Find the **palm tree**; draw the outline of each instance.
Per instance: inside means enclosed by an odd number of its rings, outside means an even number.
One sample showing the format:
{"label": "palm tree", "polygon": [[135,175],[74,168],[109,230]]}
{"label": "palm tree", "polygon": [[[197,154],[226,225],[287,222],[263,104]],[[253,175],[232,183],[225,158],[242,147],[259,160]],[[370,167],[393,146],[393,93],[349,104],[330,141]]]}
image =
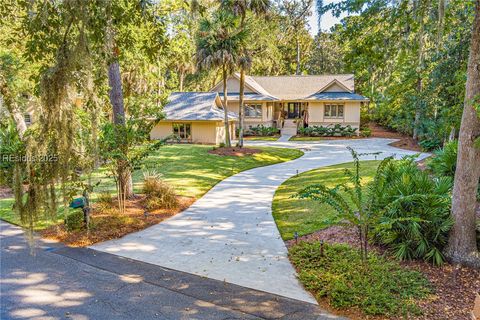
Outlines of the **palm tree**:
{"label": "palm tree", "polygon": [[197,42],[197,64],[200,69],[220,68],[222,70],[223,86],[223,103],[225,118],[225,143],[227,147],[231,147],[228,117],[228,103],[227,80],[228,76],[233,73],[234,69],[238,64],[242,50],[245,46],[246,38],[246,32],[240,26],[240,21],[233,13],[222,10],[215,11],[211,19],[205,18],[201,20],[198,33]]}
{"label": "palm tree", "polygon": [[[227,10],[240,17],[240,27],[245,33],[249,34],[246,21],[247,13],[250,12],[258,16],[265,16],[271,8],[271,4],[270,0],[221,0],[221,9]],[[245,73],[251,67],[252,59],[250,52],[246,46],[242,50],[241,56],[238,61],[238,65],[240,69],[239,107],[239,135],[238,146],[243,148],[244,115],[244,99],[245,77]]]}

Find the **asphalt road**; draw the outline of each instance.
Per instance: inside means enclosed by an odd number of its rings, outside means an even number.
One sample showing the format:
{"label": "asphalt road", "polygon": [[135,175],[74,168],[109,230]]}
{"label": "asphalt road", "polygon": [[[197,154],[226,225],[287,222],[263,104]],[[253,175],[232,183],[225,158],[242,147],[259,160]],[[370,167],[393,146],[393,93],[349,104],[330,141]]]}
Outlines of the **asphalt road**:
{"label": "asphalt road", "polygon": [[0,319],[185,319],[340,319],[325,313],[314,305],[178,271],[168,269],[94,250],[69,248],[53,243],[49,243],[36,239],[34,247],[29,246],[24,233],[18,228],[0,220],[0,241],[1,245],[0,260]]}

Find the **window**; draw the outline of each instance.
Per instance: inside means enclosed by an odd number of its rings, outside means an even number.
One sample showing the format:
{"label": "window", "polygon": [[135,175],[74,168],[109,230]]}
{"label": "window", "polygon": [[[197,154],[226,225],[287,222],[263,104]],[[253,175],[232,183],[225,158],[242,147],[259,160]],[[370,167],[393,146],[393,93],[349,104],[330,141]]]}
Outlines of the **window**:
{"label": "window", "polygon": [[261,118],[262,114],[262,105],[260,104],[246,104],[245,107],[245,117],[252,118]]}
{"label": "window", "polygon": [[325,105],[324,113],[324,117],[327,118],[343,118],[344,116],[344,105],[328,104]]}
{"label": "window", "polygon": [[31,116],[29,113],[25,113],[24,116],[24,120],[26,125],[31,125],[32,121]]}
{"label": "window", "polygon": [[187,123],[173,123],[173,133],[178,136],[182,139],[186,140],[190,140],[191,138],[191,124]]}

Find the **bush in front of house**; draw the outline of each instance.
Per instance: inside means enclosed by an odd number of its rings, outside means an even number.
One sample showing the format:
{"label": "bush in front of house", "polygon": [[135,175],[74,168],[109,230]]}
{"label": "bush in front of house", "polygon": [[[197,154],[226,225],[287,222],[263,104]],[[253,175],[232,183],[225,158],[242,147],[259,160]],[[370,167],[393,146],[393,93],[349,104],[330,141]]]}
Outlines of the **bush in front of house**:
{"label": "bush in front of house", "polygon": [[451,202],[451,191],[453,182],[451,177],[431,177],[427,172],[420,170],[413,157],[407,157],[400,160],[387,159],[383,161],[377,171],[376,176],[369,193],[370,209],[381,213],[378,224],[375,228],[375,241],[388,247],[395,257],[401,260],[408,259],[421,259],[430,261],[438,265],[444,263],[443,249],[448,240],[448,234],[453,222],[450,216]]}
{"label": "bush in front of house", "polygon": [[159,175],[155,174],[145,174],[143,185],[143,192],[145,195],[145,199],[144,203],[145,207],[149,210],[162,209],[170,209],[174,208],[178,206],[178,202],[175,191],[169,184],[161,179]]}
{"label": "bush in front of house", "polygon": [[339,124],[335,124],[334,126],[311,126],[304,128],[299,128],[298,133],[303,136],[322,137],[330,137],[337,136],[346,137],[350,137],[356,134],[358,128],[353,128],[349,125],[343,126]]}
{"label": "bush in front of house", "polygon": [[362,129],[361,128],[360,135],[363,137],[370,137],[372,134],[372,132],[370,128],[367,127]]}
{"label": "bush in front of house", "polygon": [[369,253],[367,264],[363,263],[360,254],[356,249],[344,244],[323,244],[323,250],[321,242],[302,242],[297,245],[292,246],[289,251],[289,256],[299,273],[299,279],[307,289],[313,292],[317,298],[327,298],[330,304],[336,308],[346,308],[357,307],[368,315],[402,316],[407,318],[413,314],[419,314],[420,310],[415,303],[416,300],[426,297],[430,292],[428,281],[418,272],[402,268],[397,262],[389,260],[373,252]]}
{"label": "bush in front of house", "polygon": [[69,231],[73,231],[82,229],[85,225],[84,220],[84,215],[82,210],[76,209],[67,216],[64,222],[65,222],[66,229]]}
{"label": "bush in front of house", "polygon": [[253,126],[249,126],[247,130],[246,129],[244,135],[247,136],[272,136],[276,135],[280,133],[280,129],[272,127],[263,125],[264,124],[259,124],[261,125]]}
{"label": "bush in front of house", "polygon": [[419,169],[414,157],[405,157],[400,160],[395,160],[391,157],[384,159],[379,165],[373,181],[363,187],[361,183],[360,168],[361,164],[355,151],[350,149],[354,158],[355,170],[346,170],[346,174],[351,184],[340,184],[332,188],[319,184],[308,186],[298,193],[297,197],[310,199],[324,203],[333,208],[336,216],[330,224],[347,223],[358,228],[361,246],[361,252],[366,253],[368,246],[368,240],[372,239],[385,247],[399,260],[412,259],[421,259],[431,261],[435,264],[442,264],[444,260],[442,252],[448,240],[448,233],[453,223],[450,214],[452,181],[452,177],[432,177],[426,172]]}

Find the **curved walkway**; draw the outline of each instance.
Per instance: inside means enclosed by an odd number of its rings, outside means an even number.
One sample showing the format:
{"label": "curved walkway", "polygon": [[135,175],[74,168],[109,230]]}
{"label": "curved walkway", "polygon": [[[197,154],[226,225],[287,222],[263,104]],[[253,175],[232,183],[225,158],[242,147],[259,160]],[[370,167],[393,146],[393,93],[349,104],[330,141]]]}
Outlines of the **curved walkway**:
{"label": "curved walkway", "polygon": [[[249,145],[257,145],[294,148],[299,148],[305,151],[304,156],[292,161],[253,169],[242,172],[223,180],[185,211],[161,223],[139,232],[131,234],[119,239],[97,244],[91,248],[169,268],[203,276],[307,302],[316,303],[315,299],[299,284],[295,271],[288,259],[288,252],[276,227],[271,211],[271,206],[275,191],[284,181],[298,173],[321,167],[353,161],[346,147],[350,146],[359,152],[382,152],[378,159],[395,154],[399,157],[416,153],[387,146],[394,140],[384,139],[365,139],[363,140],[334,140],[318,142],[285,142],[281,141],[269,142],[251,141]],[[366,156],[361,159],[374,159],[376,156]]]}

